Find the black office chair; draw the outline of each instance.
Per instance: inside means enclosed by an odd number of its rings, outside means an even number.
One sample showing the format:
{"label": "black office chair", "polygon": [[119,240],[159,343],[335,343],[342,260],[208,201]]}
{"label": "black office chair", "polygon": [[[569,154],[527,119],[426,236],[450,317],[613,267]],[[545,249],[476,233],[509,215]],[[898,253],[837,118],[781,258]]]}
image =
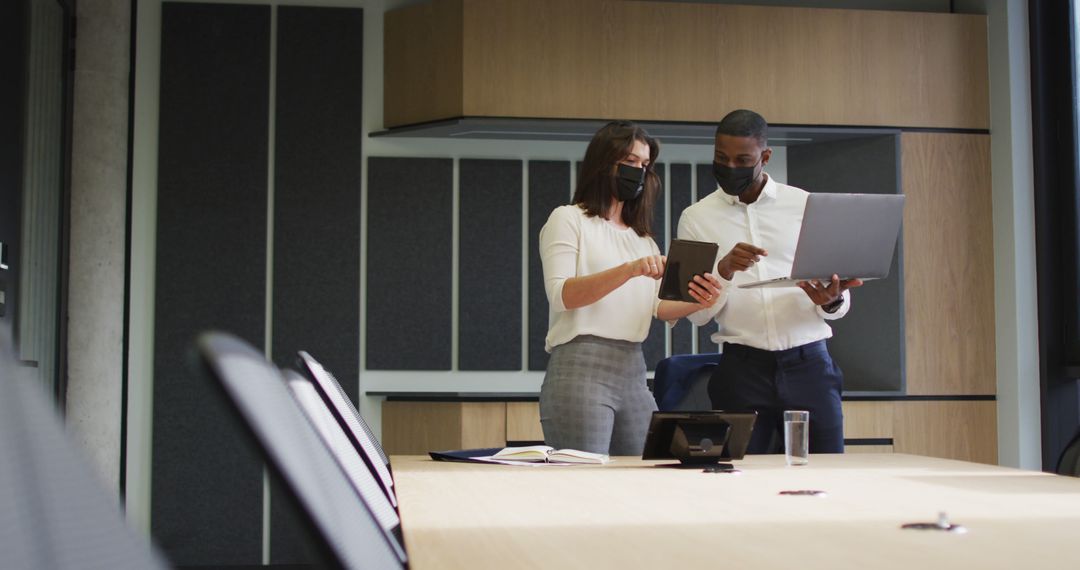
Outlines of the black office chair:
{"label": "black office chair", "polygon": [[305,351],[299,351],[297,361],[300,367],[311,381],[319,394],[325,402],[327,407],[369,469],[375,474],[392,505],[397,505],[389,459],[368,425],[346,394],[334,375],[310,354]]}
{"label": "black office chair", "polygon": [[233,335],[210,331],[199,336],[195,344],[203,367],[233,409],[253,444],[263,456],[272,475],[280,480],[288,498],[292,501],[315,547],[327,565],[340,568],[405,568],[407,559],[397,538],[383,527],[372,508],[361,498],[290,392],[281,373],[255,348]]}
{"label": "black office chair", "polygon": [[404,556],[404,543],[401,531],[401,522],[395,507],[375,476],[356,449],[312,382],[293,370],[284,370],[284,374],[289,388],[300,407],[349,480],[355,490],[371,510],[381,527],[398,541],[398,550],[400,555]]}
{"label": "black office chair", "polygon": [[1079,429],[1064,450],[1059,460],[1056,471],[1058,474],[1071,476],[1080,477],[1080,431]]}
{"label": "black office chair", "polygon": [[659,411],[697,411],[714,409],[708,394],[708,383],[714,369],[719,362],[721,354],[676,355],[663,359],[657,364],[654,375],[653,392]]}
{"label": "black office chair", "polygon": [[11,353],[11,336],[0,325],[0,546],[1,566],[6,569],[64,569],[166,568],[167,564],[148,542],[131,530],[125,523],[117,497],[102,488],[97,478],[67,438],[54,406],[47,402],[41,386],[22,375]]}

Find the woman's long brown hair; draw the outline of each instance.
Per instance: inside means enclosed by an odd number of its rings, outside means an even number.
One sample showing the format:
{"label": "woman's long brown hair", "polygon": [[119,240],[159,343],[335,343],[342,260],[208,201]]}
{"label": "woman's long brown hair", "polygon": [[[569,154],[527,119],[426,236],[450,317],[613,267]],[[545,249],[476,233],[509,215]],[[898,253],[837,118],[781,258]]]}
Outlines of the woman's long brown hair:
{"label": "woman's long brown hair", "polygon": [[624,202],[621,222],[634,229],[639,236],[652,236],[651,222],[654,208],[660,194],[661,182],[654,169],[659,153],[659,143],[641,127],[629,121],[615,121],[609,123],[596,132],[588,146],[579,173],[573,202],[583,208],[589,216],[600,216],[606,218],[611,208],[611,200],[616,192],[616,179],[617,165],[630,154],[634,141],[641,141],[650,148],[649,163],[646,167],[646,177],[644,190],[637,198]]}

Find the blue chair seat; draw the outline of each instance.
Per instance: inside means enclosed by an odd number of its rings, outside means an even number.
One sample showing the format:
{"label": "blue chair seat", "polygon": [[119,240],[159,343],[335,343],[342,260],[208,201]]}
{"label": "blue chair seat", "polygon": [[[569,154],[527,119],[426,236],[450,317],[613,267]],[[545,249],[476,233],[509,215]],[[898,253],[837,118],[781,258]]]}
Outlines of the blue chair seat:
{"label": "blue chair seat", "polygon": [[713,371],[721,356],[718,352],[713,354],[676,355],[663,359],[657,364],[654,375],[653,392],[659,411],[675,411],[708,410],[713,408],[708,393],[708,383]]}

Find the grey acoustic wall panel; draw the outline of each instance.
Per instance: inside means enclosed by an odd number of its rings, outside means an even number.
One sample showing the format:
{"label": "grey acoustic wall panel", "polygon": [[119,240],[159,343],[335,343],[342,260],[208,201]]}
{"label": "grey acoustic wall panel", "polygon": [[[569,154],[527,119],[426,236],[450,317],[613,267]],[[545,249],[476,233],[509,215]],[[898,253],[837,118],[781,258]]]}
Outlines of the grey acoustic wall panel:
{"label": "grey acoustic wall panel", "polygon": [[463,370],[521,370],[522,318],[522,162],[515,160],[463,160],[459,161],[459,330],[458,334],[459,352],[458,369]]}
{"label": "grey acoustic wall panel", "polygon": [[[657,363],[666,356],[666,323],[657,319],[652,319],[649,332],[642,346],[645,360],[648,370],[654,370]],[[666,189],[662,184],[651,222],[651,227],[655,240],[662,255],[666,255],[667,248],[665,236],[667,218],[664,195]],[[658,162],[655,166],[655,170],[663,185],[666,175],[666,165]]]}
{"label": "grey acoustic wall panel", "polygon": [[[670,164],[670,181],[668,189],[670,208],[670,214],[668,219],[671,229],[671,237],[678,238],[678,225],[682,212],[692,203],[691,164]],[[671,354],[689,354],[693,353],[692,334],[693,324],[685,319],[681,319],[671,330]]]}
{"label": "grey acoustic wall panel", "polygon": [[367,287],[366,298],[366,368],[378,370],[449,370],[451,366],[452,210],[453,166],[452,159],[369,157],[366,262]]}
{"label": "grey acoustic wall panel", "polygon": [[[362,179],[362,103],[363,12],[359,9],[280,6],[277,10],[277,53],[274,162],[274,196],[272,316],[272,357],[279,366],[294,368],[297,350],[306,350],[318,358],[342,380],[342,386],[354,403],[358,402],[360,265],[360,198]],[[274,493],[271,502],[271,562],[276,564],[308,561],[293,528],[291,513],[281,507],[287,503]]]}
{"label": "grey acoustic wall panel", "polygon": [[260,347],[264,341],[265,313],[270,12],[268,7],[215,4],[163,3],[162,10],[153,408],[152,477],[152,533],[175,565],[225,565],[258,564],[261,560],[262,526],[262,466],[244,442],[230,414],[218,402],[208,382],[191,370],[187,356],[197,333],[209,329],[227,330]]}
{"label": "grey acoustic wall panel", "polygon": [[528,233],[528,254],[529,258],[528,279],[528,370],[537,371],[545,370],[549,356],[544,349],[544,343],[548,327],[549,306],[544,287],[542,267],[539,254],[539,233],[554,208],[570,202],[570,173],[571,163],[567,161],[529,161],[528,166],[528,216],[529,220]]}
{"label": "grey acoustic wall panel", "polygon": [[696,164],[696,200],[700,200],[717,190],[717,185],[712,168],[712,162],[701,164]]}
{"label": "grey acoustic wall panel", "polygon": [[[661,182],[660,190],[656,200],[656,203],[651,221],[651,228],[656,242],[662,254],[666,256],[667,246],[666,232],[667,226],[667,218],[666,195],[668,191],[666,179],[668,167],[663,163],[658,163],[654,165],[655,171]],[[672,234],[674,234],[677,228],[672,227]]]}
{"label": "grey acoustic wall panel", "polygon": [[[904,388],[905,355],[904,350],[902,248],[899,243],[889,274],[885,279],[872,281],[852,292],[852,308],[843,319],[829,322],[835,334],[829,342],[830,352],[843,371],[845,378],[845,392],[901,392]],[[812,192],[862,193],[898,193],[900,185],[899,138],[895,135],[788,147],[788,183]]]}
{"label": "grey acoustic wall panel", "polygon": [[[696,199],[700,200],[717,190],[717,185],[713,176],[711,163],[696,165]],[[711,335],[717,331],[717,327],[716,323],[711,321],[706,325],[698,328],[697,335],[698,333],[697,353],[714,353],[720,349],[711,339]]]}

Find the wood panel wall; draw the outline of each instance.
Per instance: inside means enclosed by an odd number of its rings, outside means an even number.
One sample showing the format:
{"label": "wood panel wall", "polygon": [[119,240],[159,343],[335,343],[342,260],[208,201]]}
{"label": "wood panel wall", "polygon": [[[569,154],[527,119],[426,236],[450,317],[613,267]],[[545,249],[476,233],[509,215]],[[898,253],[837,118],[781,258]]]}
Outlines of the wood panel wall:
{"label": "wood panel wall", "polygon": [[[991,190],[988,135],[949,131],[989,129],[986,16],[976,15],[623,1],[438,0],[386,13],[385,127],[458,117],[621,118],[655,121],[715,122],[733,108],[753,108],[775,124],[901,127],[901,189],[907,197],[903,240],[907,395],[957,397],[952,401],[845,402],[850,438],[893,439],[895,451],[996,462],[995,402],[965,398],[996,393]],[[516,442],[541,433],[528,403],[503,408],[505,437]]]}
{"label": "wood panel wall", "polygon": [[981,15],[648,2],[553,0],[436,0],[431,3],[389,11],[386,16],[385,126],[390,127],[461,116],[560,118],[630,118],[635,120],[716,122],[731,109],[749,106],[778,124],[857,125],[985,129],[989,126],[986,19]]}
{"label": "wood panel wall", "polygon": [[[996,403],[991,401],[848,401],[843,404],[846,439],[892,439],[893,445],[848,445],[845,452],[893,452],[915,454],[993,464],[997,463],[996,430]],[[384,446],[388,454],[424,454],[432,450],[500,447],[510,442],[543,441],[538,402],[450,402],[388,401],[383,404]]]}
{"label": "wood panel wall", "polygon": [[387,454],[425,454],[430,451],[504,446],[507,439],[506,402],[435,402],[385,401],[382,406],[382,444]]}
{"label": "wood panel wall", "polygon": [[896,401],[851,401],[843,403],[845,439],[892,439],[893,445],[848,445],[844,450],[849,453],[868,452],[897,452],[993,464],[997,464],[996,402],[987,400],[925,401],[900,400]]}
{"label": "wood panel wall", "polygon": [[460,116],[462,107],[462,64],[463,0],[441,0],[435,2],[389,11],[384,16],[384,96],[384,120],[386,125],[402,125],[440,118]]}
{"label": "wood panel wall", "polygon": [[996,401],[908,401],[895,403],[894,452],[908,453],[992,464],[997,464],[997,426]]}
{"label": "wood panel wall", "polygon": [[904,133],[901,140],[903,193],[907,196],[903,231],[905,296],[907,391],[908,395],[987,395],[996,393],[994,301],[994,276],[989,134]]}

